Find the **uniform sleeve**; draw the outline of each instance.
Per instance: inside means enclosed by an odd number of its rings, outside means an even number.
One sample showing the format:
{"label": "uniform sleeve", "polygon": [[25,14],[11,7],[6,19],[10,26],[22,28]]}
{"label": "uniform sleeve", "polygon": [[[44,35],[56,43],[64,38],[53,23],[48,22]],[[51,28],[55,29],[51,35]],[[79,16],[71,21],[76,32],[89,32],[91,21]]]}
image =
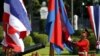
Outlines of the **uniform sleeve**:
{"label": "uniform sleeve", "polygon": [[87,45],[87,42],[85,41],[81,41],[83,42],[78,42],[75,44],[79,47],[82,47]]}

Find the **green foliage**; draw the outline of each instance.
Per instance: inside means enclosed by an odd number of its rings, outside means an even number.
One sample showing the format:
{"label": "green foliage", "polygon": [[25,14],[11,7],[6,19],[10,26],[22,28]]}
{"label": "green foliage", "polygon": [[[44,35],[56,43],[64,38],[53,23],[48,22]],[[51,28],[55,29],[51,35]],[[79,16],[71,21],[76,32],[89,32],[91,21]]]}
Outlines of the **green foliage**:
{"label": "green foliage", "polygon": [[0,42],[3,38],[3,29],[1,25],[0,28]]}
{"label": "green foliage", "polygon": [[96,48],[96,38],[93,33],[92,33],[90,37],[88,38],[90,42],[90,50],[95,50]]}
{"label": "green foliage", "polygon": [[[79,35],[80,30],[79,32],[78,30],[78,36],[77,34],[72,36],[73,42],[75,42],[79,41],[80,38],[78,37]],[[70,54],[74,54],[74,55],[78,54],[78,46],[77,48],[74,44],[73,46],[73,52],[69,52]],[[77,35],[77,36],[76,37],[76,35]]]}
{"label": "green foliage", "polygon": [[33,39],[35,43],[35,44],[40,43],[42,43],[46,45],[48,42],[48,36],[45,34],[39,34],[38,32],[34,32],[33,35]]}
{"label": "green foliage", "polygon": [[45,29],[46,21],[45,19],[41,19],[40,22],[40,33],[45,33]]}
{"label": "green foliage", "polygon": [[70,52],[70,54],[74,54],[74,55],[78,54],[78,47],[74,46],[73,51],[74,52]]}
{"label": "green foliage", "polygon": [[24,40],[24,43],[26,47],[31,46],[32,43],[33,45],[33,41],[31,36],[27,36]]}
{"label": "green foliage", "polygon": [[84,0],[84,3],[87,5],[93,5],[93,0]]}
{"label": "green foliage", "polygon": [[39,16],[39,10],[41,5],[40,4],[39,0],[32,0],[32,8],[31,6],[32,11],[31,11],[34,16]]}
{"label": "green foliage", "polygon": [[33,8],[35,9],[40,7],[40,5],[39,0],[32,0],[32,3],[34,7]]}
{"label": "green foliage", "polygon": [[74,34],[74,36],[80,36],[81,32],[81,30],[76,30]]}

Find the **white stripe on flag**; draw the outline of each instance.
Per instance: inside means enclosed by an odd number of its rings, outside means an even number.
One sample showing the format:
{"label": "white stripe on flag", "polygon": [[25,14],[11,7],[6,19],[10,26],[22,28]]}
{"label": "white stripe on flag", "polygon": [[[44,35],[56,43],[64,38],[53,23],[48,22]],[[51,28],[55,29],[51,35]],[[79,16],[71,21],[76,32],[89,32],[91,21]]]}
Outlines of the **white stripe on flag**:
{"label": "white stripe on flag", "polygon": [[20,32],[21,31],[27,31],[27,30],[20,20],[18,20],[18,18],[11,14],[10,13],[9,23],[12,27]]}
{"label": "white stripe on flag", "polygon": [[9,4],[5,3],[4,4],[4,12],[8,13],[9,15],[10,13],[10,8]]}
{"label": "white stripe on flag", "polygon": [[23,8],[27,14],[27,11],[24,5],[23,0],[19,0],[23,7]]}
{"label": "white stripe on flag", "polygon": [[[11,35],[12,34],[7,33],[14,42],[16,45],[21,47],[21,52],[24,52],[24,44],[22,38],[21,39],[19,35],[21,34],[18,34],[22,31],[27,31],[27,35],[31,32],[29,31],[28,31],[21,21],[16,17],[12,14],[10,12],[10,5],[6,3],[4,3],[4,12],[9,14],[10,18],[9,16],[9,23],[7,27],[8,29],[9,25],[11,26],[18,31],[18,32]],[[2,43],[6,48],[8,45],[6,39],[7,41],[6,36],[5,34],[4,36],[4,41],[3,39]],[[23,3],[22,0],[19,0],[21,3],[23,7],[23,9],[25,10],[26,14],[27,12]]]}
{"label": "white stripe on flag", "polygon": [[68,40],[68,41],[72,41],[71,37],[69,35]]}
{"label": "white stripe on flag", "polygon": [[100,5],[99,7],[99,29],[98,27],[99,31],[98,36],[98,41],[100,41]]}
{"label": "white stripe on flag", "polygon": [[94,18],[95,20],[94,15],[94,11],[93,6],[90,6],[92,18],[94,30],[94,32],[96,36],[97,39],[97,36],[96,29],[95,22]]}
{"label": "white stripe on flag", "polygon": [[10,8],[9,4],[5,3],[4,4],[4,9],[5,7],[4,12],[5,12],[9,14],[10,14],[9,23],[12,27],[19,31],[26,31],[27,30],[24,25],[19,21],[21,20],[18,20],[18,18],[14,16],[10,13]]}
{"label": "white stripe on flag", "polygon": [[9,34],[10,38],[19,46],[21,47],[21,52],[24,52],[24,44],[22,38],[21,39],[18,33],[16,33],[12,35]]}
{"label": "white stripe on flag", "polygon": [[1,44],[7,47],[8,45],[6,41],[6,36],[5,38],[6,34],[7,33],[3,32],[3,37],[4,35],[3,42],[2,40]]}

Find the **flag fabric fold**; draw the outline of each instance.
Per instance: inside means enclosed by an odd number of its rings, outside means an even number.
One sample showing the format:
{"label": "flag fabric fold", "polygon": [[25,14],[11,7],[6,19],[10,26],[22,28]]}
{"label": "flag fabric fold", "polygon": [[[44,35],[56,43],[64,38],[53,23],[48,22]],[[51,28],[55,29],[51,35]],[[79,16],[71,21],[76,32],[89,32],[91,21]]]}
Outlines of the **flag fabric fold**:
{"label": "flag fabric fold", "polygon": [[87,6],[87,8],[89,16],[90,23],[92,27],[94,33],[96,37],[97,44],[96,48],[99,49],[100,49],[100,6],[96,5],[98,6]]}
{"label": "flag fabric fold", "polygon": [[24,38],[29,35],[29,34],[31,30],[31,25],[29,21],[29,19],[27,13],[27,12],[23,3],[23,0],[4,0],[4,8],[3,21],[4,35],[4,41],[3,39],[2,43],[4,47],[8,47],[12,48],[15,52],[24,52],[24,47],[23,38]]}
{"label": "flag fabric fold", "polygon": [[70,52],[71,51],[73,51],[71,50],[73,49],[68,47],[69,45],[71,47],[71,43],[70,45],[71,39],[70,34],[73,34],[74,32],[72,25],[71,25],[67,15],[67,13],[64,6],[63,0],[49,0],[48,8],[49,14],[48,15],[46,27],[46,31],[49,36],[49,42],[52,43],[53,47],[59,55],[60,51],[61,52],[62,49],[63,51],[64,47],[67,47]]}

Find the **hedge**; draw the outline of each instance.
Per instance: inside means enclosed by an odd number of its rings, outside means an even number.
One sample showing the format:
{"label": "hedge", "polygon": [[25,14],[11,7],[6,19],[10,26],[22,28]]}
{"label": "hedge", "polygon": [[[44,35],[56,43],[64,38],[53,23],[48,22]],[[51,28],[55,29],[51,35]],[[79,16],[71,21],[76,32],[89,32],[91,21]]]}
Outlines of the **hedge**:
{"label": "hedge", "polygon": [[40,34],[37,32],[33,32],[33,39],[35,44],[40,43],[42,43],[46,45],[48,42],[48,36],[45,34]]}
{"label": "hedge", "polygon": [[32,45],[33,44],[34,44],[31,36],[27,36],[24,40],[24,45],[27,47]]}
{"label": "hedge", "polygon": [[3,29],[1,25],[0,27],[0,41],[2,41],[3,37]]}

